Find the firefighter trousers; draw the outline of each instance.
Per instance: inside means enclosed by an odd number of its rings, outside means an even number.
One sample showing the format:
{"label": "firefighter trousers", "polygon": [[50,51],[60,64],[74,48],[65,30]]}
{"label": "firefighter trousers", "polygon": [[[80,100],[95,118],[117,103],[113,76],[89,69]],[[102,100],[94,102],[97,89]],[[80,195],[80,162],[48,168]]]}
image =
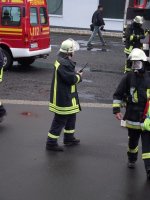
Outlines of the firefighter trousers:
{"label": "firefighter trousers", "polygon": [[140,137],[141,137],[142,149],[142,158],[144,162],[145,166],[145,170],[150,169],[150,132],[146,131],[139,130],[133,129],[128,129],[128,139],[129,137],[128,144],[128,149],[127,153],[129,161],[134,161],[134,163],[137,159],[138,155],[138,146]]}
{"label": "firefighter trousers", "polygon": [[67,115],[63,115],[55,114],[52,122],[51,127],[48,134],[48,138],[47,141],[50,142],[57,142],[57,140],[59,137],[63,128],[64,128],[64,139],[72,139],[74,136],[75,130],[76,118],[76,114]]}

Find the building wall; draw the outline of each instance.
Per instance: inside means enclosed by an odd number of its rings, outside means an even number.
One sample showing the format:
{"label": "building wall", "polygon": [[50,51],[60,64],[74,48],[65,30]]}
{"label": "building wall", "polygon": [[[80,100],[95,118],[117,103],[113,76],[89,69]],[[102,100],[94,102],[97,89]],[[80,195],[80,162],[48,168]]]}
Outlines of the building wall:
{"label": "building wall", "polygon": [[[91,22],[91,18],[94,11],[96,10],[99,3],[99,0],[73,0],[75,1],[67,0],[63,0],[63,14],[61,15],[50,15],[50,24],[53,26],[67,27],[76,28],[84,28],[88,29]],[[123,23],[123,19],[118,19],[106,18],[106,15],[104,19],[105,21],[105,29],[107,30],[118,31],[122,31]],[[109,0],[104,0],[109,2],[111,1]],[[111,6],[109,5],[108,5],[109,7]],[[114,0],[110,0],[112,1]],[[119,0],[121,1],[123,0]]]}

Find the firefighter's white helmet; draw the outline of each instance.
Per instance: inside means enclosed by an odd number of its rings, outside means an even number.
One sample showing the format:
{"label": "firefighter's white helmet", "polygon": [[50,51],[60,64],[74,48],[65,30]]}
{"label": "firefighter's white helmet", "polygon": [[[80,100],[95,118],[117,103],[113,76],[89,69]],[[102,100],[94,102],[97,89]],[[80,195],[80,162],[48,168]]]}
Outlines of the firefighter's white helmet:
{"label": "firefighter's white helmet", "polygon": [[74,51],[78,51],[80,47],[79,46],[78,42],[77,42],[74,40],[70,38],[62,42],[61,46],[59,51],[65,53],[73,53]]}
{"label": "firefighter's white helmet", "polygon": [[132,61],[147,61],[147,57],[144,51],[138,48],[134,48],[129,55],[128,59]]}
{"label": "firefighter's white helmet", "polygon": [[143,24],[144,20],[142,16],[136,16],[133,21],[139,24]]}

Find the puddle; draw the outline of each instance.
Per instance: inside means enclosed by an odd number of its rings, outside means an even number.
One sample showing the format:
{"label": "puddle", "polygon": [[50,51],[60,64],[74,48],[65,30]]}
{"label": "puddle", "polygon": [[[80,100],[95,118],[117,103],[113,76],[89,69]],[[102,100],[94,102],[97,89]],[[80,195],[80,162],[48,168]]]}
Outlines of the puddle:
{"label": "puddle", "polygon": [[83,79],[82,82],[88,83],[92,83],[94,81],[87,79]]}
{"label": "puddle", "polygon": [[95,95],[91,94],[89,94],[81,93],[83,94],[79,93],[79,98],[87,99],[90,100],[94,100],[95,99]]}

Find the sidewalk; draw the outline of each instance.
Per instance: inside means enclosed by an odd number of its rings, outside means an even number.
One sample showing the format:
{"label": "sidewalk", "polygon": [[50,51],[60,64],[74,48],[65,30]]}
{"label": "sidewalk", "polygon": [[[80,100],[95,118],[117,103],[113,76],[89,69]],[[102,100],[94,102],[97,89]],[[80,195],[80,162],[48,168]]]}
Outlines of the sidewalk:
{"label": "sidewalk", "polygon": [[[66,34],[65,33],[69,34],[73,34],[86,35],[90,35],[91,33],[91,31],[87,29],[81,29],[69,28],[55,27],[51,27],[50,30],[52,33],[62,33]],[[122,38],[122,32],[115,32],[111,31],[113,32],[109,31],[102,31],[102,35],[109,37],[117,37]]]}

